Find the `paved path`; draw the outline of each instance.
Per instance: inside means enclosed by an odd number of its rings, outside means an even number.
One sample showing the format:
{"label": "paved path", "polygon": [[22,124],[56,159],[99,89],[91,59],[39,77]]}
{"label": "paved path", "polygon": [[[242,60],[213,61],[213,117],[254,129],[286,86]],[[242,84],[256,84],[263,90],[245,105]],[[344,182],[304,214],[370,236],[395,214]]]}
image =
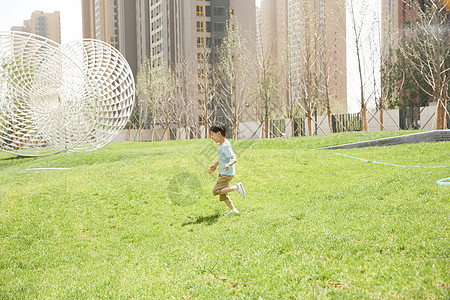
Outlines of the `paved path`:
{"label": "paved path", "polygon": [[386,138],[374,140],[360,142],[341,145],[327,147],[315,149],[316,150],[323,150],[344,149],[359,148],[368,147],[387,146],[403,144],[410,144],[428,142],[435,142],[450,141],[450,130],[434,130],[432,131],[412,134],[395,137]]}

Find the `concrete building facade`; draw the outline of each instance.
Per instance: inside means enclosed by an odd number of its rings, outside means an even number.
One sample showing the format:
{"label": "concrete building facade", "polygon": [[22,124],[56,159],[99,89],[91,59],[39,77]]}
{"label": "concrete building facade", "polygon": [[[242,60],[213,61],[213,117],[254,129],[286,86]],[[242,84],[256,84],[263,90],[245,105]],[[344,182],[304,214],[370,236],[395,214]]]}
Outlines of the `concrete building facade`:
{"label": "concrete building facade", "polygon": [[313,73],[312,78],[316,78],[318,87],[322,94],[320,101],[325,102],[325,97],[329,98],[331,113],[341,113],[347,111],[346,45],[346,8],[344,0],[334,1],[326,0],[312,1],[288,0],[287,14],[288,22],[287,28],[289,40],[288,51],[288,57],[292,90],[292,97],[299,99],[305,95],[300,86],[305,85],[305,69]]}
{"label": "concrete building facade", "polygon": [[[260,14],[259,18],[260,22],[259,27],[261,39],[260,50],[262,56],[266,59],[271,58],[275,65],[278,81],[278,88],[281,92],[286,85],[287,76],[286,72],[287,54],[286,48],[288,44],[289,35],[288,34],[288,0],[270,1],[272,0],[263,0],[261,4]],[[288,96],[287,93],[280,93],[279,105],[282,105],[283,98]]]}
{"label": "concrete building facade", "polygon": [[136,79],[138,65],[137,61],[138,57],[137,46],[137,29],[136,31],[137,13],[136,0],[82,0],[83,36],[83,38],[91,38],[101,40],[109,44],[119,50],[127,60]]}
{"label": "concrete building facade", "polygon": [[[85,38],[96,38],[109,43],[117,48],[125,57],[129,63],[136,77],[139,71],[140,66],[146,59],[150,59],[153,66],[168,65],[177,76],[181,76],[181,70],[186,68],[185,73],[195,75],[189,78],[189,86],[184,88],[191,97],[197,97],[200,111],[206,102],[200,91],[209,81],[207,74],[215,56],[214,52],[226,36],[227,23],[230,19],[234,23],[239,22],[247,40],[254,40],[256,36],[256,10],[254,0],[86,0],[82,0],[83,12],[83,34]],[[199,123],[204,124],[204,118],[199,117]]]}
{"label": "concrete building facade", "polygon": [[119,19],[118,14],[118,4],[119,0],[82,0],[83,35],[83,38],[91,38],[101,40],[109,44],[119,50],[119,34],[118,23]]}
{"label": "concrete building facade", "polygon": [[[149,51],[147,48],[147,44],[143,43],[138,51],[144,55],[150,55],[154,67],[163,63],[168,65],[179,74],[183,68],[187,68],[186,73],[198,75],[191,80],[192,86],[186,87],[188,93],[198,98],[198,105],[199,111],[203,110],[207,102],[203,90],[211,80],[208,76],[211,66],[216,58],[215,52],[221,44],[227,33],[227,23],[230,19],[233,24],[238,22],[243,34],[248,40],[256,38],[256,10],[254,0],[151,0],[149,17],[150,31]],[[224,121],[224,112],[219,110],[216,119]],[[206,122],[205,118],[199,114],[198,118],[201,125]]]}
{"label": "concrete building facade", "polygon": [[[320,80],[322,87],[326,83],[329,90],[328,94],[330,98],[331,108],[334,113],[346,112],[347,107],[346,60],[346,43],[345,39],[346,33],[345,19],[346,13],[344,0],[335,1],[325,0],[309,0],[305,1],[295,0],[281,0],[277,1],[263,0],[260,11],[261,51],[265,58],[271,57],[275,64],[278,80],[278,87],[281,92],[279,102],[281,106],[283,98],[290,97],[297,99],[303,96],[300,89],[302,78],[302,73],[305,69],[306,52],[310,53],[309,59],[315,62],[308,67],[319,76],[323,76]],[[314,49],[309,49],[312,42]],[[323,73],[323,69],[328,70]],[[317,40],[312,41],[313,37]]]}
{"label": "concrete building facade", "polygon": [[395,55],[395,51],[388,51],[390,50],[394,50],[398,47],[399,38],[405,34],[405,25],[409,22],[415,20],[418,16],[419,9],[424,9],[425,4],[425,0],[382,0],[381,5],[381,16],[382,24],[381,28],[382,32],[382,37],[381,39],[383,52],[387,55]]}

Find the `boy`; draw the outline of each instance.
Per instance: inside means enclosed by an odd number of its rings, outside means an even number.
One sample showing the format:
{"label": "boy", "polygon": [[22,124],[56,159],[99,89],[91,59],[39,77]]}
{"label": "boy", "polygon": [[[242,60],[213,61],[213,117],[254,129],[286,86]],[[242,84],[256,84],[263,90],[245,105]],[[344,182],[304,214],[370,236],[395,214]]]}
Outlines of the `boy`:
{"label": "boy", "polygon": [[235,164],[237,160],[230,143],[225,137],[226,133],[225,125],[221,123],[215,123],[211,128],[211,137],[215,142],[219,144],[217,151],[219,160],[209,167],[209,173],[213,173],[216,169],[217,165],[220,165],[219,177],[213,189],[213,195],[219,195],[220,201],[224,201],[230,210],[226,215],[239,212],[234,206],[228,194],[229,192],[236,191],[244,198],[246,196],[244,188],[241,182],[240,182],[233,186],[229,187],[229,184],[235,174],[234,164]]}

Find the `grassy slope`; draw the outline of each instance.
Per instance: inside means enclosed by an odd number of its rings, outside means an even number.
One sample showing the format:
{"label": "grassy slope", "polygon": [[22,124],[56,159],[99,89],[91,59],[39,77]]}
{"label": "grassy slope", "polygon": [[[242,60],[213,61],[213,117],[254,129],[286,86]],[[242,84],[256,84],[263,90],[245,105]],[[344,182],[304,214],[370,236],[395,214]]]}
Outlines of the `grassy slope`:
{"label": "grassy slope", "polygon": [[[238,158],[236,182],[243,181],[249,196],[244,201],[236,194],[231,195],[241,215],[223,218],[226,208],[210,192],[217,175],[211,176],[203,169],[216,159],[216,145],[210,140],[183,141],[156,143],[112,143],[100,151],[88,153],[68,153],[40,158],[18,158],[5,153],[0,154],[0,298],[98,298],[113,297],[202,298],[238,296],[267,299],[284,297],[447,298],[450,284],[449,263],[449,186],[437,185],[436,181],[449,176],[449,168],[403,168],[364,162],[332,154],[337,152],[367,159],[403,165],[450,166],[449,142],[333,151],[312,151],[313,148],[401,134],[376,132],[339,134],[322,137],[242,141],[232,141]],[[70,167],[71,170],[25,171],[36,167]]]}

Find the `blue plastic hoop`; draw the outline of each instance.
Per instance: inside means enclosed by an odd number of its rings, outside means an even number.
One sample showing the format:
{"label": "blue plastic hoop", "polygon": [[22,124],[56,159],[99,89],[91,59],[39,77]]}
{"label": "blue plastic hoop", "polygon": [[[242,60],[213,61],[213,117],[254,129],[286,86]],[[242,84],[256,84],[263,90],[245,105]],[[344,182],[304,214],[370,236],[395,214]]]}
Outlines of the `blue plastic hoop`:
{"label": "blue plastic hoop", "polygon": [[436,184],[445,185],[450,185],[450,182],[445,182],[446,180],[450,180],[450,177],[442,179],[441,179],[436,182]]}

